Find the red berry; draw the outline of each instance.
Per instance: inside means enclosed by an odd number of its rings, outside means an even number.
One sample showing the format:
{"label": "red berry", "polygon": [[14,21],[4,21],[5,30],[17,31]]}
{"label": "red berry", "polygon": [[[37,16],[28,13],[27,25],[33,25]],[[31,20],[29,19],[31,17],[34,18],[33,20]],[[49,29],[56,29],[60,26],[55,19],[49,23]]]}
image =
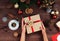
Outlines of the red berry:
{"label": "red berry", "polygon": [[55,19],[58,17],[56,15],[52,17]]}
{"label": "red berry", "polygon": [[19,9],[18,14],[22,14],[23,12],[20,10]]}

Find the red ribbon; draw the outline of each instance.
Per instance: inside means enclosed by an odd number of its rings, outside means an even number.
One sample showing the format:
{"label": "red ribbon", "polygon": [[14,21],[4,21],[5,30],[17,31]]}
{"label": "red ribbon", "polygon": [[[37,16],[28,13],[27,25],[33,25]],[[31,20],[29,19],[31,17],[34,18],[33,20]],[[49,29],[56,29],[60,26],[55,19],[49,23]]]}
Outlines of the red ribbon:
{"label": "red ribbon", "polygon": [[[38,21],[34,21],[33,23],[40,22],[42,20],[36,20]],[[34,32],[34,30],[33,26],[31,26],[32,32]],[[28,17],[30,21],[31,19],[30,15],[29,17]],[[27,22],[26,24],[28,24]]]}

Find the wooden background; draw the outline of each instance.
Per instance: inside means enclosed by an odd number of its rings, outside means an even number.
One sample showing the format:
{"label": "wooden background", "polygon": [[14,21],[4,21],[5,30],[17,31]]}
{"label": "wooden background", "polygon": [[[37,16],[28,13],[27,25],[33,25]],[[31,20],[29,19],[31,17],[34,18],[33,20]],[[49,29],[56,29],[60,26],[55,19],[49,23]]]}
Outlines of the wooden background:
{"label": "wooden background", "polygon": [[[17,15],[18,9],[13,8],[13,5],[8,1],[10,0],[0,0],[0,41],[19,41],[21,34],[21,18],[26,16],[30,16],[31,15],[26,15],[23,11],[23,14],[22,15],[18,15],[18,13]],[[50,18],[49,14],[45,12],[39,8],[38,8],[34,6],[32,7],[34,10],[34,11],[32,15],[37,14],[39,13],[41,17],[41,19],[42,19],[47,30],[47,32],[46,30],[49,41],[53,41],[51,40],[51,36],[59,32],[58,31],[58,30],[54,25],[59,18],[60,20],[59,16],[60,18],[60,16],[59,14],[57,19],[50,19]],[[18,17],[20,22],[20,26],[18,30],[14,31],[10,30],[8,27],[8,22],[13,19],[16,19],[14,18],[9,18],[7,14],[9,14],[10,13]],[[26,41],[43,41],[43,39],[41,31],[31,34],[27,35],[26,33]],[[55,0],[56,2],[55,7],[54,5],[55,9],[58,9],[60,12],[60,0]],[[8,21],[7,22],[3,22],[2,19],[4,17],[8,17]],[[18,32],[19,34],[19,36],[18,37],[14,37],[13,34],[14,32]],[[2,28],[4,29],[1,29]]]}

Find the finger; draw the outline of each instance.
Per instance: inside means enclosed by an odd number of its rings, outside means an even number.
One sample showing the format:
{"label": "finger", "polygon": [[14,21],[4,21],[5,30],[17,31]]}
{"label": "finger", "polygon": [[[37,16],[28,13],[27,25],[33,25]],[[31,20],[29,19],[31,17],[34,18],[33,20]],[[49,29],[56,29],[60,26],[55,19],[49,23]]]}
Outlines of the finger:
{"label": "finger", "polygon": [[25,23],[24,28],[26,28],[26,24]]}
{"label": "finger", "polygon": [[43,30],[42,26],[41,25],[40,29]]}
{"label": "finger", "polygon": [[41,27],[40,28],[41,30]]}
{"label": "finger", "polygon": [[44,30],[42,29],[44,28],[40,27],[41,30]]}
{"label": "finger", "polygon": [[44,29],[43,25],[42,24],[42,29]]}
{"label": "finger", "polygon": [[26,24],[22,27],[22,31],[26,29]]}
{"label": "finger", "polygon": [[24,24],[23,23],[23,17],[22,20],[22,28]]}
{"label": "finger", "polygon": [[42,31],[42,22],[40,28]]}
{"label": "finger", "polygon": [[45,29],[43,23],[40,25],[42,25],[42,29]]}

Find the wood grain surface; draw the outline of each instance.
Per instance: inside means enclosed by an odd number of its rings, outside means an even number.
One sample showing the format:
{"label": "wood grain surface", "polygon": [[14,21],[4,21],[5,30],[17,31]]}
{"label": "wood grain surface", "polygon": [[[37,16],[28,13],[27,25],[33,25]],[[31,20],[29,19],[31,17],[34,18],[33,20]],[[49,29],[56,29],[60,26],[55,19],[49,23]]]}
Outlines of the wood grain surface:
{"label": "wood grain surface", "polygon": [[[19,41],[21,34],[21,19],[22,17],[31,16],[29,15],[28,15],[23,12],[23,14],[19,15],[17,14],[18,10],[18,9],[13,8],[13,5],[8,1],[10,0],[0,0],[0,41]],[[58,31],[56,27],[54,25],[56,22],[60,17],[60,16],[59,14],[57,19],[50,19],[50,18],[49,14],[45,12],[39,8],[38,8],[34,6],[32,7],[34,11],[33,14],[30,15],[40,14],[41,18],[43,21],[47,31],[46,30],[49,41],[53,41],[51,40],[51,36],[57,33],[58,33]],[[15,18],[10,18],[9,19],[8,14],[11,14],[9,13],[13,14],[13,15],[18,17],[18,21],[20,22],[20,26],[18,30],[14,31],[10,30],[8,27],[8,22],[13,19],[17,19]],[[27,35],[26,33],[26,41],[43,41],[43,39],[41,31],[34,33]],[[55,0],[56,2],[54,7],[60,11],[60,0]],[[2,19],[3,17],[7,17],[8,19],[8,21],[7,22],[3,22]],[[18,32],[19,34],[19,36],[18,37],[14,37],[13,34],[14,32]]]}

